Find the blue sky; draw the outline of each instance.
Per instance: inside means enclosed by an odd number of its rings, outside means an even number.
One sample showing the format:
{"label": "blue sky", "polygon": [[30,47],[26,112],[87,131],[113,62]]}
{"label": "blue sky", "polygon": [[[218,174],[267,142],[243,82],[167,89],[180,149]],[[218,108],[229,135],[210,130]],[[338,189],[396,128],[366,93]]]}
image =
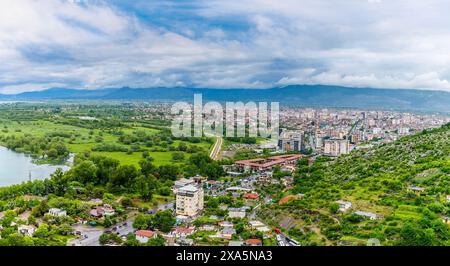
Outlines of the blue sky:
{"label": "blue sky", "polygon": [[327,84],[360,87],[435,89],[450,91],[450,29],[449,2],[444,0],[413,1],[407,0],[333,0],[197,0],[189,1],[133,0],[17,0],[0,2],[0,93],[13,93],[57,87],[92,89],[110,87],[171,87],[180,86],[222,88],[264,88],[297,84]]}

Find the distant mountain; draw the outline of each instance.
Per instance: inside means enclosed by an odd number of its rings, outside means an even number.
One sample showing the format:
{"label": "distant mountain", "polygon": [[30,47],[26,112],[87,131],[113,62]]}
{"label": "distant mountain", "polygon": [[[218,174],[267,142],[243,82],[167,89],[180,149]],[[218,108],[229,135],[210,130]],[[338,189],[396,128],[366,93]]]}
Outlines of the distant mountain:
{"label": "distant mountain", "polygon": [[192,88],[143,88],[139,89],[125,88],[86,90],[55,88],[37,92],[27,92],[14,95],[0,95],[0,100],[18,101],[23,100],[115,100],[166,101],[192,101],[194,93],[201,93],[204,100],[210,101],[212,100],[221,102],[228,101],[240,101],[244,102],[253,101],[277,101],[284,105],[318,107],[340,107],[374,109],[384,109],[450,113],[450,93],[441,91],[398,89],[353,88],[336,86],[314,85],[294,85],[284,87],[268,89],[224,89]]}

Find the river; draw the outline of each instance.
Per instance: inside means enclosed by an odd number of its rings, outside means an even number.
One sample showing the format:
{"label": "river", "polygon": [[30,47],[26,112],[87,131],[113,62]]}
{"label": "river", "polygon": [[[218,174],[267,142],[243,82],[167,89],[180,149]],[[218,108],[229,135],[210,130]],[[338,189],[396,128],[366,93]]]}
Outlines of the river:
{"label": "river", "polygon": [[[66,165],[34,164],[30,156],[12,151],[4,147],[0,146],[0,187],[2,187],[15,184],[19,184],[30,179],[31,175],[31,180],[48,178],[55,171],[60,168],[64,171],[70,170],[70,166]],[[72,161],[73,157],[72,155],[69,161]]]}

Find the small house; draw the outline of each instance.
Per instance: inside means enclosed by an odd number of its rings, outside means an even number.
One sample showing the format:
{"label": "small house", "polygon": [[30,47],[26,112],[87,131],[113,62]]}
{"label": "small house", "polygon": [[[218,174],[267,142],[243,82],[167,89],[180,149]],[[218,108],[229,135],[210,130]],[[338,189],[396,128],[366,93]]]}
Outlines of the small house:
{"label": "small house", "polygon": [[147,243],[149,239],[154,238],[158,235],[153,231],[149,230],[139,230],[135,232],[136,238],[140,243]]}

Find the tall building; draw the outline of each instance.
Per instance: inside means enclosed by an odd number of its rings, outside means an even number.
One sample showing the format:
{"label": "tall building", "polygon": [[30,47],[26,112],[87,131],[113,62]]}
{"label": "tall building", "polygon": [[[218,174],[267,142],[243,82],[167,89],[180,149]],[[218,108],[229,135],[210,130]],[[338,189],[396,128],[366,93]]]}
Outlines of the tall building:
{"label": "tall building", "polygon": [[179,215],[187,216],[191,217],[196,216],[203,210],[204,204],[204,194],[203,187],[200,181],[194,184],[190,184],[183,187],[177,189],[176,198],[176,214]]}
{"label": "tall building", "polygon": [[302,144],[302,132],[300,131],[287,130],[282,132],[281,133],[278,142],[278,147],[281,151],[286,152],[293,152],[291,151],[298,152],[304,150],[304,148]]}
{"label": "tall building", "polygon": [[344,139],[326,139],[328,140],[324,140],[324,155],[333,156],[338,156],[342,154],[348,154],[349,152],[349,141]]}

